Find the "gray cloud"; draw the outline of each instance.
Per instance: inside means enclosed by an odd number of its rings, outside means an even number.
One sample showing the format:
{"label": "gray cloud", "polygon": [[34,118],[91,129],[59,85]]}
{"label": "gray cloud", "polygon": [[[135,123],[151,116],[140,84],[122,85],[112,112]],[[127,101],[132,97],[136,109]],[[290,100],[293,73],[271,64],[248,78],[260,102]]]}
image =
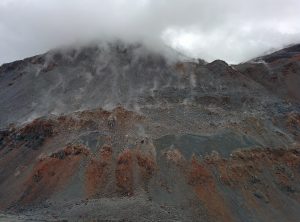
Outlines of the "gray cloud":
{"label": "gray cloud", "polygon": [[234,63],[241,62],[256,56],[268,50],[282,47],[287,44],[300,42],[300,17],[299,12],[300,0],[173,0],[63,0],[1,0],[0,5],[0,64],[47,51],[52,48],[64,45],[117,38],[127,41],[142,41],[157,46],[163,43],[169,45],[190,56],[203,58],[209,61],[219,58]]}

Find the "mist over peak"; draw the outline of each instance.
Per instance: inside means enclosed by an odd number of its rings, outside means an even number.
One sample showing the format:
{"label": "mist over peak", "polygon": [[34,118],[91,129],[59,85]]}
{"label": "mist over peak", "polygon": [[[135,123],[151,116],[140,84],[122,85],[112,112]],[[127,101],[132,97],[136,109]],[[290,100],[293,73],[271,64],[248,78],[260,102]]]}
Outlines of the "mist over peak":
{"label": "mist over peak", "polygon": [[221,1],[216,0],[212,1],[205,0],[201,1],[193,0],[182,1],[178,0],[151,1],[147,0],[137,0],[127,1],[123,0],[101,1],[90,0],[84,1],[76,0],[72,1],[46,0],[42,1],[32,0],[6,0],[0,2],[0,64],[45,52],[52,48],[60,47],[67,44],[88,43],[95,40],[107,40],[118,39],[129,42],[141,42],[151,45],[159,50],[163,43],[191,57],[201,58],[210,61],[221,59],[231,63],[237,63],[251,59],[272,48],[278,49],[287,44],[300,42],[300,20],[298,10],[300,2],[296,0],[269,0],[241,1],[237,0]]}

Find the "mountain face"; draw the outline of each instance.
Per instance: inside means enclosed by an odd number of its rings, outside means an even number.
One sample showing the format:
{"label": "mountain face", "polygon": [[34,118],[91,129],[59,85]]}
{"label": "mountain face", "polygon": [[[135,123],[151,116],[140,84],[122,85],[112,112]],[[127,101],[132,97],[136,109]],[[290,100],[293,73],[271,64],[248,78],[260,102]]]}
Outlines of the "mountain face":
{"label": "mountain face", "polygon": [[220,60],[211,63],[183,60],[174,52],[160,54],[140,44],[128,45],[121,43],[111,43],[73,49],[54,50],[47,53],[0,66],[0,182],[0,220],[9,221],[38,221],[242,221],[297,221],[300,216],[300,93],[300,47],[296,45],[242,64],[231,66]]}

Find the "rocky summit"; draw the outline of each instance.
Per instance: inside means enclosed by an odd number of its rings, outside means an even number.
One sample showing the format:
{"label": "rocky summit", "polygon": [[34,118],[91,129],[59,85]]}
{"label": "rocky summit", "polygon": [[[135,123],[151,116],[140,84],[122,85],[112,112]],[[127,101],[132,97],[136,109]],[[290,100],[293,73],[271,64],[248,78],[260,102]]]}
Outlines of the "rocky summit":
{"label": "rocky summit", "polygon": [[300,221],[300,44],[237,65],[230,65],[220,59],[209,63],[184,57],[171,50],[160,52],[140,44],[110,43],[52,50],[44,54],[0,66],[0,221],[244,221]]}

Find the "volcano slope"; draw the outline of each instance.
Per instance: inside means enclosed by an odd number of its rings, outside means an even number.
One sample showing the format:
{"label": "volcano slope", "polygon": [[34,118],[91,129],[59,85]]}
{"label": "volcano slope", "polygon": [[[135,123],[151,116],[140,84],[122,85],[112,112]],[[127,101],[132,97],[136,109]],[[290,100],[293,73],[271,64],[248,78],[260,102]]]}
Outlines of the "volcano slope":
{"label": "volcano slope", "polygon": [[297,45],[239,65],[231,66],[220,60],[209,63],[202,61],[185,61],[172,52],[160,54],[139,44],[127,45],[119,42],[72,49],[54,50],[44,54],[0,66],[0,161],[0,221],[298,221],[300,217],[300,115],[299,92],[297,88],[300,84],[300,49]]}

